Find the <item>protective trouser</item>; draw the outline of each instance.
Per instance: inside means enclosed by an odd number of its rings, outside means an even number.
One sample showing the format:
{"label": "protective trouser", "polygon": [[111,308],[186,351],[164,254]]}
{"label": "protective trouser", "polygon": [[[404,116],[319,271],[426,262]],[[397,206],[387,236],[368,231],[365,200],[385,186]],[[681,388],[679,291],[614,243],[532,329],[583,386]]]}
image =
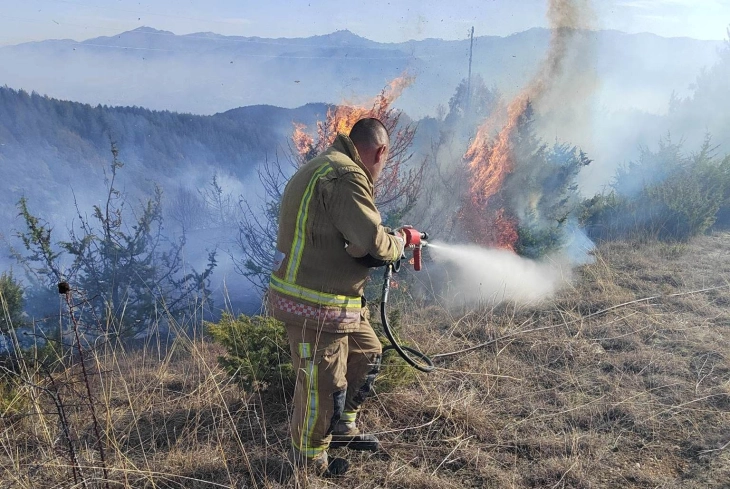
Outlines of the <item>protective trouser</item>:
{"label": "protective trouser", "polygon": [[292,445],[303,455],[309,458],[315,457],[327,449],[331,440],[331,433],[338,421],[354,422],[361,404],[370,392],[375,378],[380,369],[382,347],[365,314],[362,315],[359,331],[347,333],[327,333],[297,324],[286,324],[293,364],[297,374],[294,396],[294,408],[291,420]]}

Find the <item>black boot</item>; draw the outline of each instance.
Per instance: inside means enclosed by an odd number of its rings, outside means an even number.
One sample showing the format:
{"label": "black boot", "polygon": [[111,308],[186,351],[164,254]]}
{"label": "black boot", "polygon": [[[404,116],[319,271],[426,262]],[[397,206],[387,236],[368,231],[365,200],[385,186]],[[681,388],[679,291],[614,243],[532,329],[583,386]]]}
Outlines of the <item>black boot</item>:
{"label": "black boot", "polygon": [[368,434],[362,434],[356,426],[354,422],[348,423],[339,421],[332,432],[332,439],[330,443],[330,448],[347,448],[352,450],[376,452],[380,450],[380,444],[378,439],[374,435]]}
{"label": "black boot", "polygon": [[342,458],[329,458],[326,450],[316,456],[311,458],[306,457],[300,452],[296,448],[292,447],[288,453],[288,457],[290,461],[295,467],[310,470],[316,475],[326,477],[336,477],[344,475],[349,470],[349,462]]}

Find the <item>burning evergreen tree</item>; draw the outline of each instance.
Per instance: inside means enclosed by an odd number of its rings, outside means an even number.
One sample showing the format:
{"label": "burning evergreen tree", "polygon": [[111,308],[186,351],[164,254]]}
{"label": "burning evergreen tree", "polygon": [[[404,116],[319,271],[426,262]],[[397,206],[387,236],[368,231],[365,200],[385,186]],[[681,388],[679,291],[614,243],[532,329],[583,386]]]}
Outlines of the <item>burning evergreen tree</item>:
{"label": "burning evergreen tree", "polygon": [[[483,246],[510,249],[522,255],[535,258],[561,247],[565,240],[565,232],[576,212],[580,203],[576,179],[580,169],[590,163],[587,155],[572,145],[556,142],[551,147],[536,136],[534,130],[534,112],[531,103],[527,102],[524,110],[515,118],[513,126],[501,133],[500,137],[469,153],[476,155],[471,166],[474,177],[471,186],[471,191],[461,210],[460,218],[464,232],[470,241]],[[476,162],[490,162],[482,168]]]}

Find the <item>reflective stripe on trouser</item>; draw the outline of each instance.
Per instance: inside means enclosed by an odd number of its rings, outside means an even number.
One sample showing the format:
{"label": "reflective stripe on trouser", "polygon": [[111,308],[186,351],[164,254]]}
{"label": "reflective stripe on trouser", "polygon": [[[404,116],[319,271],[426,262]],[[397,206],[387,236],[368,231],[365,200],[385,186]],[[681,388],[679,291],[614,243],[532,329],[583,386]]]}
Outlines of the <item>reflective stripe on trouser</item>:
{"label": "reflective stripe on trouser", "polygon": [[379,369],[382,347],[367,319],[361,318],[360,328],[356,332],[339,334],[322,332],[299,324],[286,323],[293,363],[297,373],[291,422],[292,445],[301,453],[310,458],[318,455],[328,447],[331,439],[331,431],[339,420],[355,419],[361,404],[371,389],[372,383]]}

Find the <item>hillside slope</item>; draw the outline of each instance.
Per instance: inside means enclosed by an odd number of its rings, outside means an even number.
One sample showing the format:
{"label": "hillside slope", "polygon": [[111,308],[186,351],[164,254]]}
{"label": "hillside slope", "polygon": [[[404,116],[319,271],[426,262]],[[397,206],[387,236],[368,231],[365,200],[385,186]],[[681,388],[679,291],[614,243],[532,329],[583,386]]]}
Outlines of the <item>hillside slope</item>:
{"label": "hillside slope", "polygon": [[180,187],[195,191],[206,186],[215,175],[236,200],[240,194],[257,187],[256,167],[267,158],[286,150],[294,122],[310,124],[326,115],[327,105],[313,103],[294,109],[265,106],[244,107],[209,116],[150,110],[139,107],[112,107],[59,100],[0,86],[0,170],[3,178],[0,184],[0,234],[9,234],[23,224],[13,221],[17,214],[15,204],[25,195],[34,212],[63,230],[76,215],[74,201],[83,212],[100,202],[105,190],[105,174],[111,162],[110,141],[116,142],[124,169],[120,171],[121,186],[133,203],[139,196],[152,196],[155,184],[163,189],[166,199],[172,198]]}
{"label": "hillside slope", "polygon": [[[596,262],[578,269],[573,286],[548,303],[529,309],[504,306],[448,311],[436,304],[401,303],[400,337],[435,355],[489,341],[486,347],[438,361],[435,373],[415,376],[403,367],[386,367],[375,398],[370,400],[362,417],[365,428],[380,435],[386,451],[378,456],[344,452],[354,468],[338,486],[367,488],[646,487],[684,488],[721,487],[730,479],[730,328],[729,294],[730,258],[729,234],[702,237],[685,246],[653,243],[608,243],[596,250]],[[229,487],[332,487],[332,482],[292,473],[286,461],[288,400],[275,385],[262,395],[242,393],[215,364],[220,347],[198,340],[177,342],[166,355],[151,344],[142,352],[106,352],[95,357],[92,384],[104,435],[109,478],[129,487],[198,488]],[[19,403],[3,414],[0,459],[4,479],[13,487],[67,486],[72,476],[52,406],[39,390],[23,383],[16,399],[35,392],[35,403]],[[85,478],[103,477],[88,413],[71,383],[64,393],[72,413],[69,420]],[[71,382],[77,374],[70,370],[58,383]]]}

